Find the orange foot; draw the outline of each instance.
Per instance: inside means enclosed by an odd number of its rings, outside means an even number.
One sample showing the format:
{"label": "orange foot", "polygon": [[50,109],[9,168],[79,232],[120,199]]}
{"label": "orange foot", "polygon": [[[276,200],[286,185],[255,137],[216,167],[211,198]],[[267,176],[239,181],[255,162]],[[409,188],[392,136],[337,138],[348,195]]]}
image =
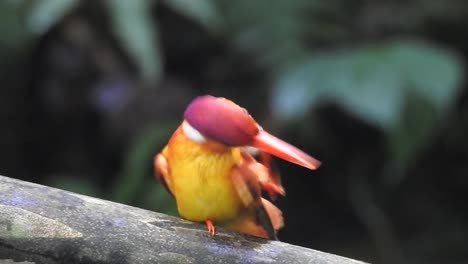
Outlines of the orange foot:
{"label": "orange foot", "polygon": [[206,222],[205,223],[207,227],[207,229],[211,236],[214,236],[215,234],[215,227],[213,221],[209,219],[208,219],[204,221]]}

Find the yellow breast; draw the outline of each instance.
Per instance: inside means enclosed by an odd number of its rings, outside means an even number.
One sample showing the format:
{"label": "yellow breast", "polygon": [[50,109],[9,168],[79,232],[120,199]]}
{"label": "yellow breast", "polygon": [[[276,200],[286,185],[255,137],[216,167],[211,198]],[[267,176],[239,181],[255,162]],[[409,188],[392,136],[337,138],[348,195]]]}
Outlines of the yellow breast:
{"label": "yellow breast", "polygon": [[215,221],[223,221],[235,218],[243,207],[243,205],[230,178],[230,171],[235,164],[239,163],[241,158],[239,148],[233,148],[224,146],[213,142],[201,144],[192,141],[188,139],[181,133],[176,132],[167,149],[167,155],[173,194],[174,194],[179,212],[182,217],[192,221],[203,221],[207,219],[211,219]]}

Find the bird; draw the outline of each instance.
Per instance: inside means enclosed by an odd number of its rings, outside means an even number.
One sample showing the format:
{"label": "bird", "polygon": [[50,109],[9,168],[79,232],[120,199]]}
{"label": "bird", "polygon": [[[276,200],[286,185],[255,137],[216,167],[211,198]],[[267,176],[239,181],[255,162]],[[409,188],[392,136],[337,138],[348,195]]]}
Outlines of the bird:
{"label": "bird", "polygon": [[153,158],[155,175],[175,199],[178,212],[182,218],[194,222],[205,223],[209,234],[215,236],[216,226],[267,239],[277,240],[277,232],[284,224],[282,213],[272,202],[262,196],[262,191],[267,192],[272,200],[278,195],[285,195],[285,191],[281,183],[279,175],[270,165],[271,155],[313,170],[318,168],[321,162],[294,146],[276,137],[264,130],[246,110],[229,99],[207,95],[195,97],[188,105],[184,113],[182,122],[171,136],[166,146]]}

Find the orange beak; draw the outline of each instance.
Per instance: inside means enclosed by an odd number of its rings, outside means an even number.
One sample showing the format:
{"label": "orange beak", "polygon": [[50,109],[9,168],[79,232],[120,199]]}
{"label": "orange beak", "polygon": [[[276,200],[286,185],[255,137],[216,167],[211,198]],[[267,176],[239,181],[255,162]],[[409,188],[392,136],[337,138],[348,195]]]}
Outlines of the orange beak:
{"label": "orange beak", "polygon": [[252,146],[285,160],[310,169],[313,170],[317,169],[321,163],[317,160],[301,150],[290,144],[274,136],[263,130],[259,130],[259,133],[255,137],[253,141]]}

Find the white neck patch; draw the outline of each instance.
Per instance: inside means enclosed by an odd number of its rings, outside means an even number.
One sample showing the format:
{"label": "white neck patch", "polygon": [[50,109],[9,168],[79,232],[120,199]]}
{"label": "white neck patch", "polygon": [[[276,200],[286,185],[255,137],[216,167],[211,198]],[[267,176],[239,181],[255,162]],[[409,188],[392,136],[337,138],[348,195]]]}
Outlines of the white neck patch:
{"label": "white neck patch", "polygon": [[258,148],[251,146],[245,146],[244,149],[245,150],[250,154],[254,156],[255,156],[259,155],[260,151]]}
{"label": "white neck patch", "polygon": [[182,125],[182,130],[184,135],[189,139],[193,141],[198,143],[202,143],[206,142],[206,138],[197,130],[190,125],[187,121],[184,121]]}

